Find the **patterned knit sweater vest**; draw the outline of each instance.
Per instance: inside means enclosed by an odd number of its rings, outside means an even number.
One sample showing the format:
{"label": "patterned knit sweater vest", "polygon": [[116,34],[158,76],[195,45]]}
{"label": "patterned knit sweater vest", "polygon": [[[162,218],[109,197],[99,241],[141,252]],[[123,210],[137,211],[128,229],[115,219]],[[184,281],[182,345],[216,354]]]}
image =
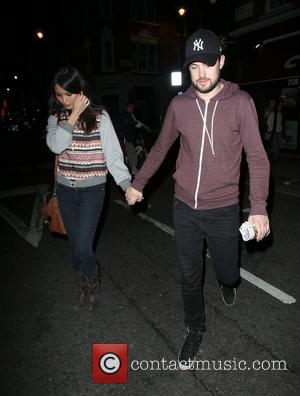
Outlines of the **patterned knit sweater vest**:
{"label": "patterned knit sweater vest", "polygon": [[[83,131],[79,122],[75,123],[71,144],[63,153],[59,155],[58,162],[58,175],[62,176],[68,179],[75,180],[82,180],[91,177],[105,176],[107,173],[106,159],[102,147],[102,143],[100,137],[100,114],[97,117],[97,128],[88,133]],[[66,114],[61,114],[61,122],[65,121],[68,118]]]}

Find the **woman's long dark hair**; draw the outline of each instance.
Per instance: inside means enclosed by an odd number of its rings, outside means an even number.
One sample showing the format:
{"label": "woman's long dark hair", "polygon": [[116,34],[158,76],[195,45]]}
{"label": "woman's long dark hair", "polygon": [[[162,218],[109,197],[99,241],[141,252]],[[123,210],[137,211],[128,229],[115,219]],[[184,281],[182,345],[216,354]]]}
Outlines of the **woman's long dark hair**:
{"label": "woman's long dark hair", "polygon": [[[56,115],[60,121],[62,112],[66,111],[63,106],[56,97],[55,90],[55,85],[57,84],[63,89],[73,94],[80,94],[82,91],[85,96],[89,97],[87,87],[87,82],[81,74],[76,68],[72,67],[64,67],[57,72],[53,79],[51,87],[51,96],[48,103],[49,109],[49,114]],[[80,114],[79,120],[81,124],[81,128],[86,132],[90,132],[97,127],[97,122],[96,115],[101,113],[103,109],[102,107],[90,103],[90,105]]]}

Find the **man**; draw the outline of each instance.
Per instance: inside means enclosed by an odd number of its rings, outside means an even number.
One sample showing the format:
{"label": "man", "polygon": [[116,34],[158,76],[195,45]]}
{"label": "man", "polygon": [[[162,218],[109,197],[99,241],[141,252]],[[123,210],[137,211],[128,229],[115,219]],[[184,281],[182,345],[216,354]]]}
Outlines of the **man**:
{"label": "man", "polygon": [[175,197],[173,211],[177,248],[182,278],[182,285],[186,330],[185,341],[178,358],[181,368],[188,369],[193,368],[193,363],[205,330],[205,321],[202,282],[203,274],[202,252],[204,239],[206,239],[224,303],[229,306],[234,304],[236,297],[236,285],[239,278],[238,258],[239,246],[239,181],[242,150],[245,149],[250,175],[250,199],[251,209],[248,221],[256,225],[256,240],[259,241],[269,234],[269,222],[266,210],[266,201],[268,193],[269,163],[261,141],[255,107],[251,97],[245,92],[240,90],[236,84],[220,79],[220,71],[224,64],[225,58],[221,51],[219,39],[214,33],[208,30],[199,29],[187,39],[184,67],[188,67],[192,83],[186,92],[172,100],[167,111],[161,132],[147,159],[126,194],[128,203],[132,204],[143,199],[142,191],[149,178],[156,172],[176,138],[180,136],[180,148],[176,164],[175,181]]}
{"label": "man", "polygon": [[124,138],[125,142],[125,149],[127,156],[131,172],[134,176],[137,170],[137,165],[138,159],[135,147],[136,147],[137,143],[137,138],[140,132],[142,125],[139,121],[137,121],[133,113],[134,111],[134,105],[132,102],[128,102],[125,109],[122,113],[117,121],[117,130],[119,134]]}

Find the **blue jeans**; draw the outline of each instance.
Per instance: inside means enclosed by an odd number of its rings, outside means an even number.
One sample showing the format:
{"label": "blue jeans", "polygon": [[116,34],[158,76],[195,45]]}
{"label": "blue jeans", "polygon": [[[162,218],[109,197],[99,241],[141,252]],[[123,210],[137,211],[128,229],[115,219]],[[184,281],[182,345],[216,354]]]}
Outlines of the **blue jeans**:
{"label": "blue jeans", "polygon": [[96,256],[93,250],[93,244],[97,227],[102,211],[105,195],[105,184],[100,184],[95,186],[80,188],[76,188],[65,186],[61,184],[57,184],[56,192],[59,206],[66,230],[70,244],[73,269],[76,272],[82,271],[87,278],[91,279],[94,274],[98,271],[97,260]]}
{"label": "blue jeans", "polygon": [[205,316],[203,292],[203,251],[204,239],[206,239],[208,247],[218,282],[223,285],[231,287],[239,280],[239,205],[234,205],[222,208],[198,210],[193,209],[179,200],[175,200],[173,211],[177,249],[182,279],[182,290],[186,325],[205,331]]}

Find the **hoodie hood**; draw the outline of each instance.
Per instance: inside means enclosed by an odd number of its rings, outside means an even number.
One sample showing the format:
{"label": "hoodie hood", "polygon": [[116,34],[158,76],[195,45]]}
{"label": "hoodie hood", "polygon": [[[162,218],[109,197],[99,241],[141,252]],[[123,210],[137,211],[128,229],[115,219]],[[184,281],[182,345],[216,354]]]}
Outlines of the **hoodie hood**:
{"label": "hoodie hood", "polygon": [[[239,86],[235,83],[221,79],[220,81],[223,85],[223,87],[220,92],[219,92],[214,96],[209,100],[211,101],[220,101],[225,100],[233,96],[239,94],[240,90]],[[202,100],[197,93],[197,91],[191,83],[190,87],[182,94],[192,98]]]}

